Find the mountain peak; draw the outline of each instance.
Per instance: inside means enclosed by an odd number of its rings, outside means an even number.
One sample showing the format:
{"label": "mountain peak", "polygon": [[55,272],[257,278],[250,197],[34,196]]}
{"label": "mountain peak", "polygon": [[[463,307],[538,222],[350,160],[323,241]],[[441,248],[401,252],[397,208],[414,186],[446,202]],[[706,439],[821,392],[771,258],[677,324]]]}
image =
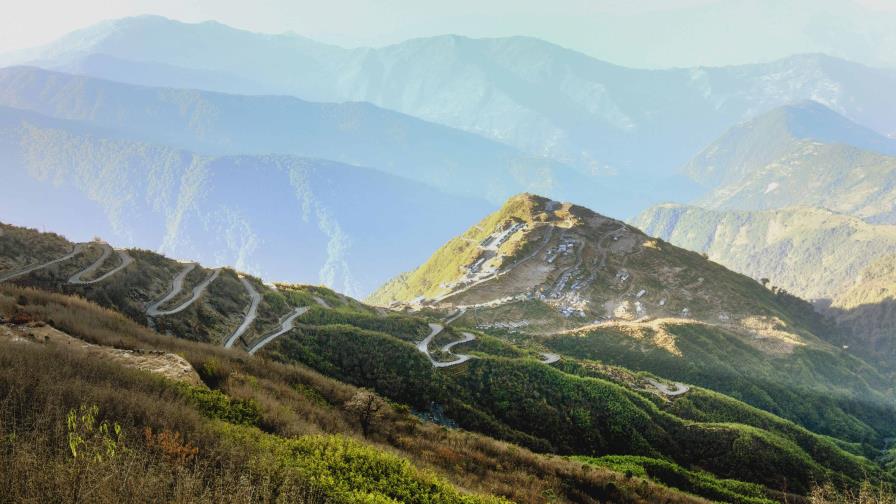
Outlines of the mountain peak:
{"label": "mountain peak", "polygon": [[758,169],[765,167],[807,143],[846,146],[856,149],[885,154],[896,154],[896,142],[847,118],[826,105],[814,100],[803,100],[775,108],[750,120],[733,127],[686,164],[683,171],[694,180],[702,185],[712,188],[735,182]]}
{"label": "mountain peak", "polygon": [[763,331],[775,324],[788,328],[786,310],[775,301],[772,293],[751,279],[728,270],[696,254],[652,238],[625,223],[594,212],[584,207],[527,193],[512,196],[501,208],[437,250],[423,266],[384,285],[370,300],[378,304],[466,313],[467,320],[483,328],[525,327],[527,332],[545,334],[603,324],[634,323],[668,324],[673,319],[725,326],[736,332]]}
{"label": "mountain peak", "polygon": [[804,100],[779,107],[751,121],[754,126],[765,121],[776,120],[783,120],[788,131],[794,138],[815,140],[827,143],[835,143],[851,145],[866,148],[880,147],[888,142],[883,136],[845,117],[826,105],[814,100]]}

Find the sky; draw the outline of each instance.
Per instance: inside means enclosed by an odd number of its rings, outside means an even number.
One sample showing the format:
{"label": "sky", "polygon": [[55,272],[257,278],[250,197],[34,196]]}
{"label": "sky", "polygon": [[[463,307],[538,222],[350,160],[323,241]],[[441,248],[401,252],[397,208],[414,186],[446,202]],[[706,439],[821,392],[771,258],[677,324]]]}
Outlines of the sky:
{"label": "sky", "polygon": [[737,64],[767,61],[798,53],[821,52],[876,66],[896,67],[896,0],[550,0],[357,0],[175,0],[2,0],[4,16],[0,19],[0,53],[43,44],[63,34],[106,19],[143,14],[156,14],[188,22],[215,20],[238,28],[267,33],[293,32],[315,39],[344,46],[385,45],[411,38],[451,33],[477,37],[521,35],[535,36],[617,64],[647,68]]}

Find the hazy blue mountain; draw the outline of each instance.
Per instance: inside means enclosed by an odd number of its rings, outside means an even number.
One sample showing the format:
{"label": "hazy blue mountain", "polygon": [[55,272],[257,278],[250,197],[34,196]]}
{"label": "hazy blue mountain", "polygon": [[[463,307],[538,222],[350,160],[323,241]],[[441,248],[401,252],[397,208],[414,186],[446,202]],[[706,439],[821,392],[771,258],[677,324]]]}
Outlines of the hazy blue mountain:
{"label": "hazy blue mountain", "polygon": [[688,249],[708,253],[711,258],[731,268],[758,278],[763,277],[803,297],[832,299],[842,292],[874,259],[892,252],[896,246],[896,226],[884,224],[896,224],[896,142],[857,124],[818,103],[809,101],[778,108],[732,128],[684,167],[683,171],[710,191],[691,206],[671,204],[656,205],[642,212],[633,222],[646,232]]}
{"label": "hazy blue mountain", "polygon": [[807,101],[780,107],[733,127],[692,159],[684,168],[684,172],[696,182],[705,187],[712,188],[737,181],[745,176],[774,162],[807,144],[814,143],[845,145],[885,154],[896,154],[896,140],[884,136],[852,121],[817,102]]}
{"label": "hazy blue mountain", "polygon": [[0,187],[0,213],[4,221],[57,230],[81,241],[97,235],[123,246],[134,246],[159,250],[176,257],[189,258],[212,264],[232,264],[243,270],[280,280],[325,283],[346,292],[364,294],[391,276],[423,260],[435,245],[466,227],[491,206],[484,201],[446,195],[430,187],[375,170],[328,161],[281,155],[208,155],[146,142],[109,138],[102,130],[76,121],[48,118],[29,111],[0,107],[0,161],[4,180]]}
{"label": "hazy blue mountain", "polygon": [[[238,30],[213,22],[186,24],[158,17],[147,16],[110,21],[72,33],[45,47],[6,56],[6,63],[23,63],[137,83],[192,87],[242,93],[281,93],[319,101],[365,101],[505,142],[531,154],[549,157],[576,166],[589,173],[624,174],[643,187],[672,172],[734,123],[741,122],[778,106],[807,99],[818,101],[849,118],[887,135],[896,133],[896,71],[871,68],[822,55],[796,56],[769,63],[716,68],[692,68],[655,71],[622,68],[537,39],[523,37],[474,39],[451,35],[411,40],[382,48],[343,49],[292,35],[267,35]],[[662,187],[646,191],[653,197],[664,194]]]}
{"label": "hazy blue mountain", "polygon": [[883,286],[893,278],[872,270],[882,257],[891,257],[896,247],[896,153],[896,142],[857,124],[813,101],[776,109],[734,127],[683,167],[685,173],[711,191],[695,201],[698,206],[668,204],[655,206],[645,211],[633,222],[648,233],[685,248],[707,253],[711,259],[755,278],[764,278],[802,297],[826,300],[818,306],[825,308],[841,323],[841,332],[854,334],[840,342],[865,355],[891,355],[893,347],[883,335],[892,334],[892,302]]}
{"label": "hazy blue mountain", "polygon": [[845,118],[816,102],[805,102],[797,105],[782,107],[733,128],[703,151],[684,167],[684,172],[695,181],[712,190],[696,201],[698,205],[717,209],[760,210],[799,206],[820,207],[879,223],[896,223],[896,140],[884,137]]}
{"label": "hazy blue mountain", "polygon": [[280,153],[328,159],[355,165],[366,166],[421,182],[453,194],[498,201],[518,191],[539,190],[562,198],[570,194],[588,195],[587,201],[599,200],[605,208],[608,199],[596,197],[598,182],[554,161],[525,155],[508,146],[471,134],[363,103],[330,104],[309,102],[286,96],[241,96],[214,92],[138,86],[26,67],[0,68],[0,105],[29,110],[51,117],[77,121],[108,130],[120,138],[164,144],[208,154],[261,154]]}

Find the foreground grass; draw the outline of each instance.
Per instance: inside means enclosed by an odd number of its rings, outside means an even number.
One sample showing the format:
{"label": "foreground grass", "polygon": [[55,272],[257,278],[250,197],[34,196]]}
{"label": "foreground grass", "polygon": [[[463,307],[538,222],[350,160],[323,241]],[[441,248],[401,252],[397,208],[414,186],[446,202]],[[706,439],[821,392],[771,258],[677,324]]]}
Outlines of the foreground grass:
{"label": "foreground grass", "polygon": [[597,458],[591,457],[575,457],[573,458],[596,466],[610,468],[622,472],[627,476],[637,476],[654,480],[672,487],[676,488],[720,502],[728,502],[734,504],[770,504],[777,501],[772,499],[768,490],[759,485],[728,479],[721,479],[705,472],[688,470],[668,461],[646,457],[634,456],[606,456]]}
{"label": "foreground grass", "polygon": [[[297,365],[284,365],[203,344],[159,335],[118,314],[78,298],[4,285],[0,287],[0,315],[8,317],[17,310],[92,343],[127,349],[154,349],[181,354],[195,367],[206,386],[188,386],[42,342],[0,340],[0,502],[446,502],[600,502],[699,502],[703,500],[638,479],[630,480],[616,472],[555,457],[541,456],[513,445],[419,421],[401,405],[388,405],[363,436],[356,415],[346,405],[360,390]],[[80,439],[72,450],[72,432]],[[93,420],[81,421],[87,411]]]}

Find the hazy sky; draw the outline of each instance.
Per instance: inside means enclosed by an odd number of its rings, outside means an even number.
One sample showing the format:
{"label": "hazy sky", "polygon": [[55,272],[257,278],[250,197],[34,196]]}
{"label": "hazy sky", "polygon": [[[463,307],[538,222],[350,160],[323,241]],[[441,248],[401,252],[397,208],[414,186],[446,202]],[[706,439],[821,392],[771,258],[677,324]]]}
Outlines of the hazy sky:
{"label": "hazy sky", "polygon": [[539,37],[616,63],[642,67],[713,65],[765,61],[795,53],[823,52],[875,65],[896,67],[896,0],[451,0],[252,0],[11,0],[0,0],[5,4],[0,22],[0,53],[45,43],[64,33],[105,19],[141,14],[157,14],[185,21],[216,20],[226,24],[254,31],[276,33],[291,31],[316,39],[347,46],[387,44],[414,37],[448,33],[476,36],[529,35]]}

